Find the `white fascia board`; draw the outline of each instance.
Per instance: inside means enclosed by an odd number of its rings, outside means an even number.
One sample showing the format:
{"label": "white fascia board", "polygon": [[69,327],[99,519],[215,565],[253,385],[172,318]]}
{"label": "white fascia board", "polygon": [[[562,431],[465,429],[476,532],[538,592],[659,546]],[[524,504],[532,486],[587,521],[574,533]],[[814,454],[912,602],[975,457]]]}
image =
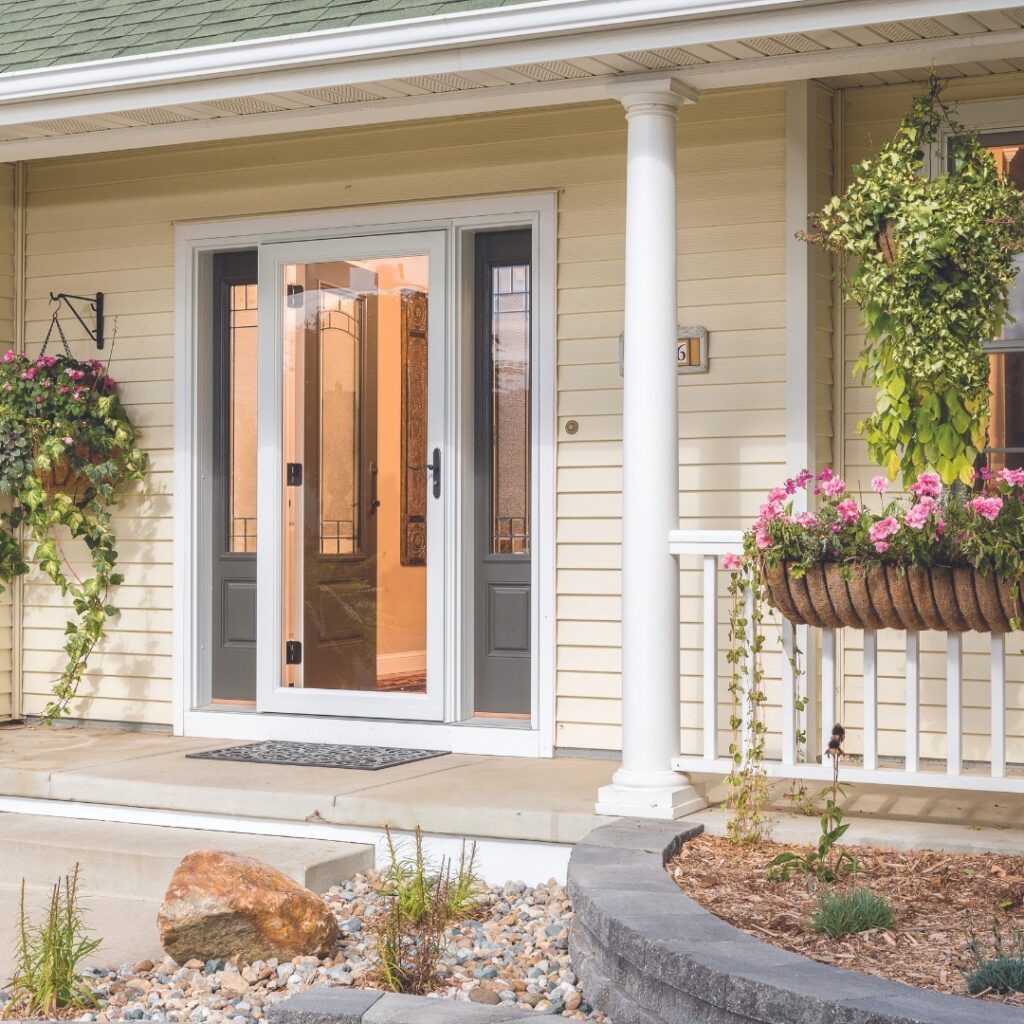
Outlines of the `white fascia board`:
{"label": "white fascia board", "polygon": [[128,109],[368,82],[377,80],[474,70],[600,54],[718,42],[755,36],[832,29],[878,22],[1019,7],[1019,0],[628,0],[542,0],[534,4],[228,44],[0,74],[0,125],[61,117],[79,117]]}

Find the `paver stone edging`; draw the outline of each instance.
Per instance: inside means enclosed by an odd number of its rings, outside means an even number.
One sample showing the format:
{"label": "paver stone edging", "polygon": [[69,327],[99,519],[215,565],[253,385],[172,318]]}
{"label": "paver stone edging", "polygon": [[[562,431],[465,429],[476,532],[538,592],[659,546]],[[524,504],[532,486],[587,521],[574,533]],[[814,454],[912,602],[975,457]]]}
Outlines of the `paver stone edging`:
{"label": "paver stone edging", "polygon": [[535,1019],[536,1013],[515,1008],[455,1001],[448,999],[385,993],[373,990],[331,988],[320,985],[271,1005],[268,1012],[269,1024],[498,1024]]}
{"label": "paver stone edging", "polygon": [[916,988],[869,975],[825,965],[759,941],[718,918],[682,893],[664,868],[684,844],[704,831],[701,825],[622,818],[595,830],[574,847],[568,870],[568,889],[574,911],[569,950],[588,1002],[619,1024],[980,1024],[1022,1024],[1021,1009]]}

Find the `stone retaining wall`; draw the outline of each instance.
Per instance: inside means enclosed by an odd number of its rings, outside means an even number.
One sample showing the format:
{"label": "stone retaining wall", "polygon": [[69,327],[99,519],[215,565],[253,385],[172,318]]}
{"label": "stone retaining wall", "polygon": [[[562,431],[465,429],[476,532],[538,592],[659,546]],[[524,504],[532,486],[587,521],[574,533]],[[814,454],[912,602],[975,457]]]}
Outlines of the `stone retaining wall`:
{"label": "stone retaining wall", "polygon": [[700,834],[703,826],[684,826],[679,823],[623,819],[598,828],[576,845],[569,864],[569,893],[575,910],[569,947],[588,1002],[620,1024],[923,1024],[1022,1024],[1021,1009],[923,990],[871,976],[824,965],[757,940],[709,913],[682,893],[663,867],[685,842]]}

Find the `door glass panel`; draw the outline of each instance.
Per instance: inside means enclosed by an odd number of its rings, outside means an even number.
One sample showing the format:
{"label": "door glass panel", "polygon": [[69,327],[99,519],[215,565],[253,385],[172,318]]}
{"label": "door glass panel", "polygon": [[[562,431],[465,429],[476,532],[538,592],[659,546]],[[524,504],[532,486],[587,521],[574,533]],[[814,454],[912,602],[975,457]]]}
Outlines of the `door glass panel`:
{"label": "door glass panel", "polygon": [[494,265],[491,269],[491,333],[490,354],[491,376],[492,500],[491,554],[529,555],[530,461],[530,265]]}
{"label": "door glass panel", "polygon": [[[1024,464],[1024,256],[1017,255],[1018,274],[1010,289],[1009,312],[1011,318],[998,341],[1004,350],[989,354],[990,370],[989,386],[992,394],[988,446],[984,454],[985,463],[994,474],[1003,468],[1021,468]],[[1020,189],[1024,191],[1024,132],[987,134],[982,139],[996,161],[999,173]]]}
{"label": "door glass panel", "polygon": [[229,428],[229,504],[229,551],[234,554],[256,552],[256,461],[257,403],[256,389],[257,367],[257,288],[255,284],[234,284],[229,286],[229,334],[230,384],[228,394],[230,423]]}
{"label": "door glass panel", "polygon": [[285,686],[404,694],[426,692],[426,520],[428,476],[426,468],[428,256],[410,256],[288,265],[284,269],[284,476],[284,632],[286,643]]}

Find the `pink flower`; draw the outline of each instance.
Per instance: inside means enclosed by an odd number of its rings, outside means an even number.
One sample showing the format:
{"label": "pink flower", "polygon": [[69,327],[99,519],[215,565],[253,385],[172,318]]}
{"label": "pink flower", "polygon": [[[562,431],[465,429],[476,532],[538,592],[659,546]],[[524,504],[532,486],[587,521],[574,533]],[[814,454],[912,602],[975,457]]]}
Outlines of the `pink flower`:
{"label": "pink flower", "polygon": [[784,501],[788,493],[784,487],[776,487],[769,491],[767,498],[768,502],[775,503]]}
{"label": "pink flower", "polygon": [[899,524],[893,516],[888,516],[869,527],[869,538],[878,552],[883,552],[888,549],[889,545],[886,540],[899,531]]}
{"label": "pink flower", "polygon": [[1024,469],[1019,469],[1003,468],[999,473],[999,478],[1010,486],[1024,486]]}
{"label": "pink flower", "polygon": [[877,541],[873,543],[875,548],[878,553],[883,553],[888,550],[890,546],[889,542],[885,541]]}
{"label": "pink flower", "polygon": [[783,513],[781,505],[777,502],[767,502],[760,507],[759,512],[759,517],[762,522],[768,522],[780,518]]}
{"label": "pink flower", "polygon": [[990,467],[984,466],[979,470],[978,475],[982,481],[987,482],[991,479],[991,472]]}
{"label": "pink flower", "polygon": [[990,521],[994,521],[998,516],[1003,504],[1003,500],[998,497],[990,497],[980,496],[973,499],[970,503],[971,508],[981,516]]}
{"label": "pink flower", "polygon": [[734,553],[726,553],[722,559],[722,568],[728,571],[735,571],[739,569],[741,564],[740,557]]}
{"label": "pink flower", "polygon": [[73,438],[69,436],[66,436],[61,439],[65,445],[70,446],[74,444]]}
{"label": "pink flower", "polygon": [[795,494],[798,489],[805,489],[807,485],[814,477],[808,469],[804,468],[800,472],[796,477],[787,479],[785,483],[785,487],[786,493],[790,495]]}
{"label": "pink flower", "polygon": [[793,519],[794,524],[804,528],[811,528],[817,525],[817,520],[814,514],[809,512],[802,512]]}
{"label": "pink flower", "polygon": [[879,475],[872,478],[871,482],[871,486],[874,491],[879,494],[884,494],[888,491],[889,483],[888,479],[885,476]]}
{"label": "pink flower", "polygon": [[58,391],[62,394],[67,394],[70,392],[70,388],[66,386],[62,386]]}
{"label": "pink flower", "polygon": [[817,479],[822,482],[830,480],[834,475],[833,470],[829,467],[824,467],[818,475]]}
{"label": "pink flower", "polygon": [[839,516],[847,523],[852,523],[858,520],[860,516],[860,509],[858,503],[852,498],[847,498],[837,505],[836,510]]}
{"label": "pink flower", "polygon": [[9,349],[4,355],[3,359],[4,363],[10,363],[15,359],[15,354],[13,350]]}
{"label": "pink flower", "polygon": [[922,528],[936,508],[937,504],[933,498],[925,496],[918,503],[908,510],[905,516],[905,522],[907,526],[916,529]]}
{"label": "pink flower", "polygon": [[35,367],[30,367],[21,374],[22,380],[30,381],[34,379],[36,374],[36,370]]}
{"label": "pink flower", "polygon": [[942,483],[940,478],[937,473],[931,472],[923,472],[909,488],[909,490],[920,497],[938,497],[942,492]]}
{"label": "pink flower", "polygon": [[763,527],[759,526],[755,528],[755,541],[758,548],[762,550],[769,548],[772,544],[772,539],[764,529]]}
{"label": "pink flower", "polygon": [[831,475],[821,483],[821,492],[828,497],[835,497],[845,493],[846,487],[845,483],[841,478]]}

